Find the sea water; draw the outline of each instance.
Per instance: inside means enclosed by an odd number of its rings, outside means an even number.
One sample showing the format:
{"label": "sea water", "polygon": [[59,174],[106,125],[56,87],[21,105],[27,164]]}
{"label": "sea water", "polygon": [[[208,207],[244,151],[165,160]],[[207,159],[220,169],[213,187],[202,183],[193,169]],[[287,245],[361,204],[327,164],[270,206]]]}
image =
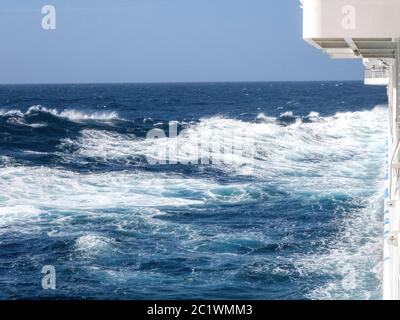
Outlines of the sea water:
{"label": "sea water", "polygon": [[[194,84],[0,85],[0,299],[34,298],[153,299],[380,299],[381,287],[383,185],[387,132],[386,88],[364,86],[359,82],[307,82],[303,83],[206,83]],[[200,163],[195,160],[172,164],[167,162],[149,163],[147,153],[156,154],[161,147],[174,139],[189,148],[196,145],[200,135],[209,140],[224,137],[224,143],[252,143],[252,159],[237,158],[252,164],[251,168],[223,162]],[[43,290],[41,269],[46,265],[54,266],[56,273],[56,290]],[[155,129],[166,131],[166,138],[146,140],[148,132]],[[185,134],[174,138],[167,138],[171,121]],[[220,158],[218,148],[210,153],[214,160]],[[240,131],[251,136],[251,140],[241,140]]]}

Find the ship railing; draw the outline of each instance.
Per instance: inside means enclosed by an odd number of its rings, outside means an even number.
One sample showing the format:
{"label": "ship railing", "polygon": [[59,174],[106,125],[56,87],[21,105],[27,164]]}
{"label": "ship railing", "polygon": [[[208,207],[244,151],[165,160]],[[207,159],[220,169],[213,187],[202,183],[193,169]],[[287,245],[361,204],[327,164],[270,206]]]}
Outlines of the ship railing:
{"label": "ship railing", "polygon": [[385,68],[380,68],[382,69],[366,69],[365,72],[365,78],[368,79],[385,79],[389,78],[389,70]]}

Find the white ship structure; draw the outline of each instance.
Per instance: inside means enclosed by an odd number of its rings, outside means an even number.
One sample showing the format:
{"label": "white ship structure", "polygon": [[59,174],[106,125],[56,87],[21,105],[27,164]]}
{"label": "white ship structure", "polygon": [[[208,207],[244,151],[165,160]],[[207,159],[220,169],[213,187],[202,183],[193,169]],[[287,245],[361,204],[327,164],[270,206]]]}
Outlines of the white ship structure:
{"label": "white ship structure", "polygon": [[333,59],[361,59],[365,67],[365,85],[382,85],[387,86],[388,100],[388,119],[389,123],[387,165],[387,172],[385,178],[385,198],[383,223],[384,227],[383,242],[383,275],[382,292],[384,300],[399,300],[400,296],[399,280],[400,270],[400,248],[399,244],[400,218],[400,108],[399,80],[400,68],[399,62],[400,54],[400,0],[301,0],[301,5],[303,9],[303,39],[316,48],[321,49]]}

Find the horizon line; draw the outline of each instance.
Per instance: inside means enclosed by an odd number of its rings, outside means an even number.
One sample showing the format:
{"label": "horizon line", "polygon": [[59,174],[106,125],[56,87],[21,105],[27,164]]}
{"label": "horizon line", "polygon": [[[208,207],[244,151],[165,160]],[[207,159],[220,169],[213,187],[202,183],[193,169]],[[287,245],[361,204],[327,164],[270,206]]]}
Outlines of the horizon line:
{"label": "horizon line", "polygon": [[231,84],[240,83],[285,83],[316,82],[363,82],[363,79],[358,79],[356,80],[245,80],[223,81],[138,81],[126,82],[120,81],[112,82],[80,82],[32,82],[30,83],[26,82],[16,83],[12,82],[8,83],[0,83],[0,86],[15,85],[115,85],[138,84],[214,84],[233,83]]}

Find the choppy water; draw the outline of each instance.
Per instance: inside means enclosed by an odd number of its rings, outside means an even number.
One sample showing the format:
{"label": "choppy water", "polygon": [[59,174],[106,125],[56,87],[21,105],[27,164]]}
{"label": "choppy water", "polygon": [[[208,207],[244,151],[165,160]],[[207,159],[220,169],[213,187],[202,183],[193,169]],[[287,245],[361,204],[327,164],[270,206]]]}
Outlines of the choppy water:
{"label": "choppy water", "polygon": [[[0,299],[34,298],[179,299],[183,298],[264,299],[380,299],[383,179],[386,133],[386,94],[383,88],[366,87],[356,82],[305,83],[167,84],[108,85],[0,86]],[[245,131],[254,143],[255,157],[252,168],[220,163],[212,165],[168,164],[149,165],[145,156],[173,142],[180,142],[190,149],[201,135],[210,140],[223,136],[225,143],[249,143],[237,134]],[[170,120],[178,123],[179,130],[187,129],[185,134],[173,140],[161,139],[150,141],[144,139],[148,130],[155,128],[167,130]],[[53,265],[57,272],[57,290],[49,291],[41,289],[42,265]],[[221,157],[217,149],[212,151],[213,159]]]}

